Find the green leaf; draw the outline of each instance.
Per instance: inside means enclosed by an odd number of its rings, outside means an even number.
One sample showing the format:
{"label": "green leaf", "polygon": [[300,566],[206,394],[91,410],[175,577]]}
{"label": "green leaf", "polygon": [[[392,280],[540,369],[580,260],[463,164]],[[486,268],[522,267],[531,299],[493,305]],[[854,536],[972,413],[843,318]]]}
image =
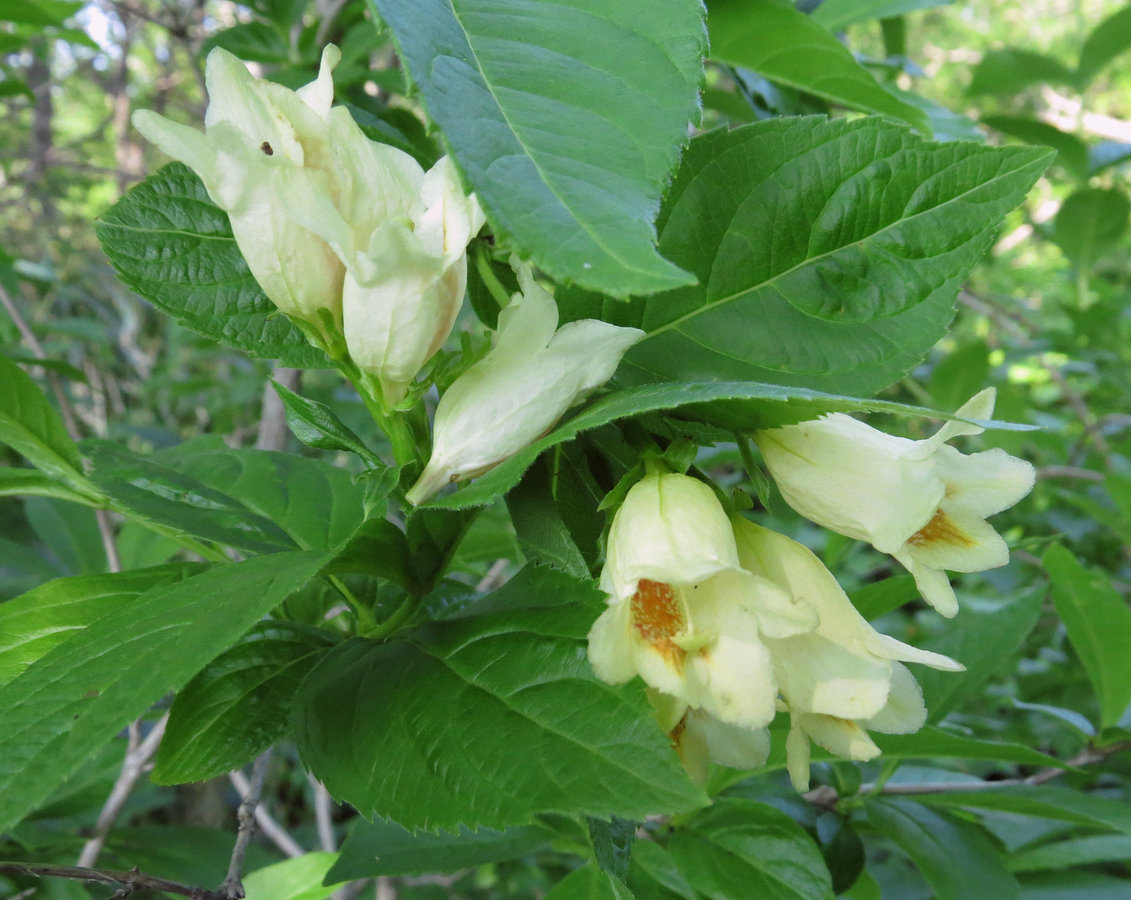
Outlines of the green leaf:
{"label": "green leaf", "polygon": [[[659,410],[677,410],[688,416],[721,425],[732,431],[746,431],[783,425],[814,418],[828,412],[885,412],[907,416],[947,417],[934,410],[879,400],[867,400],[824,393],[803,388],[759,383],[713,382],[709,383],[655,384],[635,387],[606,396],[467,486],[452,493],[434,498],[419,509],[460,509],[485,505],[517,484],[526,470],[542,452],[587,431],[616,420]],[[995,427],[1018,427],[995,422]]]}
{"label": "green leaf", "polygon": [[1070,261],[1079,269],[1088,269],[1108,250],[1112,248],[1126,233],[1131,212],[1131,202],[1121,188],[1088,188],[1078,189],[1064,201],[1054,220],[1052,237]]}
{"label": "green leaf", "polygon": [[652,293],[692,282],[692,277],[660,256],[655,249],[654,219],[659,199],[687,136],[688,124],[698,120],[698,94],[705,40],[700,3],[683,0],[629,0],[597,6],[517,0],[500,5],[492,0],[372,0],[377,11],[392,30],[405,63],[459,165],[494,226],[551,276],[617,295]]}
{"label": "green leaf", "polygon": [[866,585],[850,594],[851,601],[864,618],[870,621],[905,604],[913,601],[920,596],[912,575],[896,575]]}
{"label": "green leaf", "polygon": [[52,580],[20,596],[0,604],[0,685],[6,684],[55,647],[79,633],[103,615],[134,599],[151,588],[176,582],[198,568],[193,564],[173,564],[151,568],[112,574],[86,575]]}
{"label": "green leaf", "polygon": [[1025,900],[1119,900],[1126,900],[1128,883],[1126,876],[1110,876],[1097,871],[1072,870],[1060,872],[1045,872],[1031,876],[1022,875],[1020,879]]}
{"label": "green leaf", "polygon": [[550,835],[546,830],[535,826],[513,827],[503,831],[487,828],[475,830],[461,828],[455,833],[441,831],[434,834],[426,832],[411,833],[393,822],[358,820],[342,845],[339,858],[329,873],[328,881],[347,881],[386,875],[409,875],[438,872],[450,872],[523,856],[536,850],[548,842]]}
{"label": "green leaf", "polygon": [[930,722],[938,722],[964,699],[979,690],[984,683],[1007,664],[1036,623],[1044,596],[1044,588],[1032,588],[993,608],[978,607],[961,611],[963,627],[950,629],[941,637],[927,644],[929,649],[952,657],[966,666],[966,671],[958,673],[924,669],[917,670],[915,675],[923,690]]}
{"label": "green leaf", "polygon": [[1044,844],[1018,852],[1006,862],[1012,872],[1055,871],[1074,866],[1080,866],[1111,862],[1131,862],[1131,835],[1097,835],[1096,836],[1080,837]]}
{"label": "green leaf", "polygon": [[233,237],[227,215],[213,204],[199,178],[183,164],[171,163],[134,188],[100,218],[94,229],[102,248],[121,280],[153,305],[197,333],[257,357],[278,359],[281,365],[298,368],[327,368],[331,365],[323,353],[309,345],[304,335],[267,299],[249,271]]}
{"label": "green leaf", "polygon": [[236,56],[241,60],[272,64],[285,64],[291,61],[291,48],[284,34],[280,29],[262,22],[245,22],[215,33],[202,44],[199,53],[204,58],[214,47],[220,47]]}
{"label": "green leaf", "polygon": [[699,896],[688,883],[669,852],[653,841],[639,841],[634,848],[631,861],[629,876],[629,885],[641,900],[670,900],[675,897],[684,900],[699,900]]}
{"label": "green leaf", "polygon": [[904,15],[911,12],[950,4],[951,0],[827,0],[818,5],[811,14],[812,18],[829,29],[834,31],[854,23],[867,20],[891,18]]}
{"label": "green leaf", "polygon": [[529,471],[519,486],[507,495],[507,506],[520,545],[526,558],[535,563],[554,566],[573,576],[584,579],[590,576],[589,566],[565,523],[553,496],[549,475],[546,471],[535,468]]}
{"label": "green leaf", "polygon": [[749,800],[721,798],[711,808],[697,815],[672,835],[668,848],[683,875],[699,895],[710,900],[732,900],[737,897],[757,897],[761,900],[825,900],[832,897],[831,879],[820,852],[810,836],[789,816],[769,806]]}
{"label": "green leaf", "polygon": [[1066,763],[1023,744],[994,741],[957,734],[935,726],[926,726],[916,733],[903,735],[889,735],[874,733],[870,736],[880,748],[885,759],[932,759],[943,758],[997,760],[1042,767],[1070,768]]}
{"label": "green leaf", "polygon": [[24,500],[24,510],[28,521],[57,564],[55,575],[77,575],[101,573],[109,570],[105,547],[94,511],[52,498],[35,497]]}
{"label": "green leaf", "polygon": [[1018,93],[1033,85],[1045,83],[1071,85],[1075,83],[1075,75],[1057,60],[1033,51],[1013,48],[988,51],[975,68],[967,94],[972,97],[991,94],[1005,96]]}
{"label": "green leaf", "polygon": [[869,823],[906,851],[934,891],[937,900],[970,900],[970,886],[976,884],[980,895],[997,900],[1021,900],[1020,886],[1005,867],[998,848],[988,833],[978,825],[945,813],[931,810],[911,800],[869,800],[866,805]]}
{"label": "green leaf", "polygon": [[206,664],[319,570],[329,557],[325,552],[281,553],[217,567],[173,584],[154,588],[106,613],[77,635],[57,646],[0,689],[0,708],[4,709],[4,728],[0,735],[0,831],[15,824],[83,763],[89,754],[166,694],[181,687]]}
{"label": "green leaf", "polygon": [[1058,614],[1064,623],[1071,643],[1096,691],[1099,703],[1101,728],[1118,723],[1131,701],[1131,656],[1128,652],[1128,638],[1131,633],[1131,613],[1122,597],[1110,584],[1110,577],[1084,567],[1068,549],[1054,544],[1044,555],[1043,562],[1053,585],[1052,597]]}
{"label": "green leaf", "polygon": [[614,817],[610,819],[590,817],[588,821],[589,836],[595,860],[600,868],[615,878],[623,880],[627,874],[635,841],[638,822]]}
{"label": "green leaf", "polygon": [[456,829],[460,824],[498,828],[526,823],[538,812],[642,818],[651,813],[684,811],[706,800],[691,784],[655,721],[640,685],[610,686],[594,678],[585,659],[585,637],[601,603],[594,588],[551,570],[527,570],[502,590],[528,607],[538,602],[552,606],[534,609],[505,608],[472,617],[473,610],[414,632],[408,641],[380,644],[356,638],[331,651],[312,672],[296,698],[295,735],[304,762],[335,796],[354,805],[363,815],[389,818],[409,829]]}
{"label": "green leaf", "polygon": [[20,95],[24,96],[33,101],[35,100],[35,94],[24,80],[8,77],[0,81],[0,98],[6,98]]}
{"label": "green leaf", "polygon": [[243,639],[216,658],[187,684],[172,703],[166,734],[159,749],[151,777],[157,784],[177,784],[206,780],[244,766],[277,741],[287,731],[289,709],[295,691],[323,653],[336,643],[326,631],[278,620],[258,623]]}
{"label": "green leaf", "polygon": [[246,900],[323,900],[335,892],[338,882],[331,880],[328,874],[338,855],[332,852],[311,852],[253,871],[242,878]]}
{"label": "green leaf", "polygon": [[957,791],[923,795],[920,801],[935,806],[947,806],[995,811],[1067,821],[1095,828],[1120,832],[1131,835],[1131,809],[1126,802],[1072,789],[1044,785],[1039,787],[1012,786],[1004,788],[975,791]]}
{"label": "green leaf", "polygon": [[0,497],[6,496],[47,497],[87,505],[94,505],[93,500],[89,497],[74,491],[48,476],[34,469],[0,466]]}
{"label": "green leaf", "polygon": [[303,444],[320,449],[343,450],[355,453],[371,468],[383,469],[387,468],[377,455],[350,429],[340,419],[330,407],[299,395],[277,382],[271,381],[284,407],[287,423],[292,432]]}
{"label": "green leaf", "polygon": [[54,26],[62,25],[66,19],[78,12],[84,4],[79,0],[0,0],[0,21],[35,25]]}
{"label": "green leaf", "polygon": [[588,865],[574,871],[543,896],[545,900],[633,900],[633,894],[619,879],[594,865]]}
{"label": "green leaf", "polygon": [[988,115],[981,118],[982,124],[1030,144],[1048,146],[1057,151],[1056,162],[1067,170],[1072,176],[1081,181],[1087,180],[1090,166],[1088,145],[1080,138],[1073,134],[1062,131],[1054,126],[1029,116],[1004,115]]}
{"label": "green leaf", "polygon": [[1085,41],[1081,51],[1076,73],[1077,83],[1082,91],[1108,63],[1131,47],[1131,6],[1126,6],[1107,18],[1094,28]]}
{"label": "green leaf", "polygon": [[1023,147],[996,148],[964,142],[932,143],[880,118],[838,119],[787,117],[701,135],[690,144],[659,220],[661,251],[699,276],[699,285],[625,303],[599,299],[570,307],[569,318],[597,315],[615,324],[641,327],[648,335],[628,351],[617,374],[620,381],[759,381],[867,396],[905,375],[946,332],[957,289],[993,239],[1002,217],[1018,204],[1051,159],[1049,150]]}
{"label": "green leaf", "polygon": [[886,91],[823,24],[780,0],[709,0],[708,24],[710,33],[712,59],[752,70],[774,81],[820,97],[833,103],[862,111],[892,116],[910,123],[925,132],[929,132],[929,123],[921,111]]}
{"label": "green leaf", "polygon": [[35,383],[18,365],[0,355],[0,444],[6,444],[51,478],[61,482],[76,492],[95,500],[99,496],[82,474],[82,463],[77,446],[67,433],[62,419]]}

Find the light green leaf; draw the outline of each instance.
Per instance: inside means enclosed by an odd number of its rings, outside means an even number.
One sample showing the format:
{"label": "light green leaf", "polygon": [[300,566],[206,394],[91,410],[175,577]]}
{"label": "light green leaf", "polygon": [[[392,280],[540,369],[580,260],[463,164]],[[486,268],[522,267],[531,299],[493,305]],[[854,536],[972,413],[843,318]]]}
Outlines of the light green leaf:
{"label": "light green leaf", "polygon": [[903,735],[890,735],[875,733],[870,736],[880,748],[885,759],[926,759],[947,758],[993,760],[1008,761],[1032,766],[1070,768],[1066,763],[1023,744],[994,741],[957,734],[935,726],[926,726],[916,733]]}
{"label": "light green leaf", "polygon": [[[421,509],[436,508],[459,509],[485,505],[517,484],[526,470],[543,451],[575,437],[580,433],[622,418],[663,410],[678,410],[682,415],[721,425],[732,431],[751,431],[759,428],[774,427],[817,417],[827,412],[885,412],[907,416],[948,416],[929,409],[879,400],[864,400],[800,388],[769,384],[733,382],[675,383],[643,385],[608,395],[470,484],[452,493],[432,499]],[[1029,427],[995,423],[994,427]]]}
{"label": "light green leaf", "polygon": [[890,18],[921,10],[949,4],[953,0],[823,0],[811,14],[812,18],[831,30],[836,30],[857,22],[874,19]]}
{"label": "light green leaf", "polygon": [[339,858],[327,876],[332,881],[347,881],[386,875],[409,875],[438,872],[449,872],[523,856],[546,844],[551,838],[550,832],[535,826],[520,826],[501,831],[484,827],[474,831],[462,827],[455,833],[441,831],[434,834],[426,832],[411,833],[395,823],[378,820],[370,822],[358,820],[342,845]]}
{"label": "light green leaf", "polygon": [[495,228],[509,236],[519,251],[556,279],[571,281],[619,296],[652,293],[692,282],[692,277],[657,254],[653,224],[661,193],[686,140],[688,124],[698,120],[698,94],[705,40],[701,5],[693,0],[622,0],[616,3],[568,4],[523,0],[374,0],[373,5],[390,28],[432,119],[439,125],[452,153]]}
{"label": "light green leaf", "polygon": [[988,115],[981,118],[982,124],[1030,144],[1048,146],[1057,151],[1057,163],[1065,168],[1072,176],[1082,181],[1087,179],[1090,165],[1088,145],[1080,138],[1073,134],[1062,131],[1054,126],[1032,117],[1012,115]]}
{"label": "light green leaf", "polygon": [[174,584],[154,588],[106,613],[77,635],[60,644],[0,688],[0,708],[4,709],[4,728],[0,735],[0,830],[7,830],[43,800],[97,748],[167,693],[178,688],[286,597],[312,577],[326,562],[329,554],[312,552],[281,553],[220,566]]}
{"label": "light green leaf", "polygon": [[292,695],[317,661],[336,641],[325,631],[279,620],[257,623],[245,637],[210,663],[181,690],[172,704],[166,733],[156,757],[151,779],[157,784],[176,784],[207,780],[246,765],[286,733]]}
{"label": "light green leaf", "polygon": [[1043,872],[1037,875],[1022,874],[1020,879],[1024,900],[1106,900],[1126,900],[1128,884],[1126,877],[1108,875],[1101,872],[1084,870],[1070,870],[1059,872]]}
{"label": "light green leaf", "polygon": [[938,722],[964,699],[979,690],[984,683],[1007,664],[1036,623],[1044,596],[1043,588],[1034,588],[1017,594],[1010,600],[990,609],[984,607],[966,608],[961,611],[963,627],[950,629],[939,638],[927,644],[928,649],[950,656],[967,666],[965,672],[942,672],[931,669],[918,669],[915,674],[922,688],[931,722]]}
{"label": "light green leaf", "polygon": [[1097,835],[1085,837],[1077,837],[1025,849],[1012,856],[1006,863],[1012,872],[1055,871],[1070,867],[1110,862],[1131,862],[1131,835]]}
{"label": "light green leaf", "polygon": [[1082,91],[1108,63],[1131,48],[1131,6],[1125,6],[1096,26],[1088,36],[1081,50],[1076,74],[1079,87]]}
{"label": "light green leaf", "polygon": [[862,111],[892,116],[910,123],[927,133],[930,125],[921,111],[886,91],[823,24],[780,0],[709,0],[708,24],[711,42],[711,57],[717,61],[752,70],[776,82],[816,95],[833,103]]}
{"label": "light green leaf", "polygon": [[0,443],[10,447],[51,478],[66,485],[76,492],[93,499],[99,496],[82,474],[82,463],[77,447],[68,434],[61,418],[35,383],[18,365],[0,355]]}
{"label": "light green leaf", "polygon": [[45,497],[92,506],[96,503],[89,497],[74,491],[50,477],[34,469],[0,466],[0,497],[6,496]]}
{"label": "light green leaf", "polygon": [[288,426],[298,439],[309,446],[321,449],[343,450],[355,453],[371,468],[386,468],[380,459],[356,434],[343,423],[334,411],[327,406],[299,395],[273,380],[273,385],[284,407]]}
{"label": "light green leaf", "polygon": [[1031,86],[1045,83],[1072,85],[1076,75],[1056,60],[1036,52],[1014,48],[988,51],[975,68],[967,94],[972,97],[990,94],[1007,96],[1018,93]]}
{"label": "light green leaf", "polygon": [[35,25],[54,26],[62,25],[66,19],[75,14],[84,4],[79,0],[0,0],[0,21]]}
{"label": "light green leaf", "polygon": [[323,900],[336,891],[338,882],[332,881],[322,884],[338,855],[332,852],[312,852],[253,871],[242,878],[246,900]]}
{"label": "light green leaf", "polygon": [[1126,233],[1131,215],[1131,202],[1124,191],[1118,187],[1106,188],[1087,187],[1078,190],[1065,199],[1053,222],[1052,237],[1070,261],[1078,268],[1088,269],[1108,250],[1112,248]]}
{"label": "light green leaf", "polygon": [[909,855],[932,888],[937,900],[970,900],[970,886],[976,884],[981,896],[998,900],[1020,900],[1021,894],[1018,883],[1005,867],[999,850],[988,833],[978,825],[945,813],[929,809],[912,800],[868,800],[866,806],[869,823],[899,846]]}
{"label": "light green leaf", "polygon": [[738,897],[756,897],[760,900],[832,900],[831,878],[818,848],[809,835],[789,816],[769,806],[749,800],[721,798],[710,808],[694,817],[672,835],[667,847],[683,875],[699,895],[710,900],[731,900]]}
{"label": "light green leaf", "polygon": [[1067,628],[1068,637],[1096,691],[1099,703],[1101,727],[1109,727],[1120,721],[1131,700],[1131,655],[1128,651],[1128,641],[1131,636],[1131,613],[1122,597],[1111,585],[1109,577],[1084,567],[1068,549],[1054,544],[1044,555],[1043,562],[1053,585],[1052,595],[1058,614]]}
{"label": "light green leaf", "polygon": [[538,812],[641,818],[658,811],[685,811],[706,801],[691,784],[657,724],[639,684],[612,687],[594,678],[585,658],[585,637],[600,608],[600,595],[587,584],[551,570],[524,570],[500,592],[513,599],[485,598],[495,611],[476,615],[475,608],[412,633],[407,641],[381,644],[354,638],[323,658],[296,696],[295,737],[304,762],[335,796],[355,806],[363,815],[389,818],[409,829],[455,829],[460,825],[500,828],[527,823]]}
{"label": "light green leaf", "polygon": [[151,568],[112,574],[86,575],[52,580],[20,596],[0,604],[0,685],[6,684],[53,648],[79,633],[103,615],[134,599],[151,588],[178,581],[199,568],[194,564],[173,564]]}
{"label": "light green leaf", "polygon": [[1038,787],[1012,786],[1006,788],[975,791],[954,791],[922,795],[919,800],[930,805],[989,810],[1060,820],[1131,835],[1131,808],[1123,801],[1067,788],[1044,785]]}
{"label": "light green leaf", "polygon": [[661,251],[699,276],[699,285],[625,303],[566,295],[569,319],[596,315],[615,324],[641,327],[648,335],[627,352],[616,377],[621,381],[758,381],[867,396],[905,375],[945,333],[959,285],[990,244],[1003,216],[1018,204],[1051,159],[1050,150],[1022,147],[998,148],[964,142],[928,143],[901,126],[873,117],[851,120],[793,116],[701,135],[690,144],[659,220]]}
{"label": "light green leaf", "polygon": [[95,231],[102,248],[121,280],[153,305],[197,333],[257,357],[278,359],[282,365],[300,368],[330,368],[328,358],[309,344],[303,334],[267,299],[249,271],[233,237],[227,215],[212,203],[202,183],[188,167],[174,162],[135,187],[96,222]]}
{"label": "light green leaf", "polygon": [[633,900],[633,893],[617,878],[605,872],[595,865],[590,864],[574,871],[543,896],[545,900]]}

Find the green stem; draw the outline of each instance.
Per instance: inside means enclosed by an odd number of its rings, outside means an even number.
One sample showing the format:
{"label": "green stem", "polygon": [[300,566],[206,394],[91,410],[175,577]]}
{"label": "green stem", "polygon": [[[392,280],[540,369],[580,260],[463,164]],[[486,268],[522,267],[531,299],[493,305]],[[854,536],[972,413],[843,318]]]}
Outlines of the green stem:
{"label": "green stem", "polygon": [[341,373],[354,387],[372,417],[389,439],[392,447],[395,465],[402,468],[412,462],[420,462],[417,443],[412,433],[411,427],[402,414],[394,410],[387,410],[381,400],[376,397],[368,385],[365,375],[348,359],[338,359],[336,362]]}
{"label": "green stem", "polygon": [[385,621],[367,630],[362,630],[358,633],[363,637],[373,640],[381,640],[392,634],[404,624],[417,609],[421,601],[421,597],[417,595],[410,595]]}
{"label": "green stem", "polygon": [[364,634],[377,627],[377,622],[370,609],[360,602],[340,578],[334,575],[327,575],[326,577],[352,609],[358,621],[358,633]]}
{"label": "green stem", "polygon": [[478,274],[501,309],[507,307],[511,301],[510,297],[505,287],[498,278],[491,267],[489,258],[487,253],[481,252],[476,254],[476,266]]}

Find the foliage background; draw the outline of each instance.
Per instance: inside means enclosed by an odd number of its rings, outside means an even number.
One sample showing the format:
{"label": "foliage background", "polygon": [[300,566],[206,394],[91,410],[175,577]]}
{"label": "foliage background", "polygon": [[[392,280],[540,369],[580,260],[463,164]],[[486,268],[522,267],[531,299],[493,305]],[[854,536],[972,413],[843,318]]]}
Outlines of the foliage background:
{"label": "foliage background", "polygon": [[[912,595],[905,577],[882,582],[875,558],[853,543],[805,527],[771,496],[772,523],[808,541],[883,629],[977,661],[960,687],[923,675],[930,708],[954,735],[974,735],[1081,764],[1056,777],[1015,748],[994,761],[966,753],[888,753],[878,765],[819,764],[818,780],[851,797],[863,782],[884,785],[883,800],[829,808],[820,794],[799,799],[784,787],[780,770],[732,785],[703,828],[667,845],[679,861],[752,879],[785,818],[809,830],[844,897],[1126,897],[1131,889],[1131,815],[1126,804],[1128,776],[1126,686],[1130,682],[1126,598],[1131,591],[1131,421],[1126,404],[1131,346],[1131,277],[1127,193],[1131,137],[1131,53],[1116,54],[1087,85],[1071,83],[1088,32],[1125,6],[1113,0],[890,4],[901,17],[849,23],[843,39],[876,76],[965,117],[931,115],[959,137],[986,133],[991,143],[1050,143],[1060,154],[959,292],[958,318],[928,358],[880,397],[950,411],[988,382],[999,388],[998,418],[1041,425],[1041,432],[990,432],[983,440],[1037,464],[1039,486],[1022,506],[994,522],[1017,545],[1010,567],[963,580],[964,613],[953,626],[914,606],[884,613]],[[202,59],[212,46],[225,46],[291,87],[306,81],[324,41],[342,43],[348,61],[337,72],[338,98],[356,105],[389,140],[435,153],[384,30],[362,2],[97,0],[70,18],[68,4],[38,3],[39,19],[14,0],[0,0],[1,71],[0,282],[51,364],[30,369],[45,388],[54,374],[71,399],[80,433],[150,453],[209,435],[228,445],[308,453],[287,430],[268,375],[335,409],[347,425],[383,451],[368,415],[333,372],[278,369],[199,337],[141,300],[115,277],[95,238],[94,220],[162,162],[128,126],[130,110],[147,107],[195,124],[203,118]],[[332,858],[304,852],[305,874],[278,876],[311,898],[339,890],[377,890],[380,897],[517,897],[574,896],[567,874],[618,841],[556,823],[480,840],[488,849],[473,853],[411,841],[392,826],[364,826],[305,775],[291,746],[283,744],[271,763],[265,806],[280,830],[256,840],[248,872],[302,851],[336,852],[346,840],[340,872],[348,887],[317,888]],[[224,777],[171,789],[144,782],[134,790],[100,860],[107,867],[140,868],[190,883],[218,883],[227,865],[239,785]],[[50,579],[166,563],[178,554],[177,544],[132,524],[122,526],[115,560],[108,558],[93,511],[49,497],[0,496],[0,598],[10,599]],[[67,863],[76,859],[121,767],[125,736],[105,748],[1,845],[0,857]],[[717,63],[709,66],[703,128],[826,108],[814,96]],[[524,559],[506,506],[499,501],[479,519],[459,550],[454,568],[468,587],[499,586]],[[638,896],[690,896],[666,878],[647,841],[637,841],[630,881]],[[744,486],[739,448],[724,442],[698,462],[727,486]],[[6,357],[31,364],[33,348],[12,317],[0,317],[0,344]],[[747,857],[718,838],[735,822],[759,822],[763,839]],[[47,881],[34,896],[109,896],[103,888]],[[765,896],[823,896],[800,879]],[[1013,56],[995,71],[992,54],[1009,46],[1046,57]],[[380,871],[364,865],[375,845],[395,860]],[[695,884],[705,897],[737,896],[724,885]],[[925,423],[882,424],[921,437]],[[981,790],[984,782],[1040,780]],[[0,883],[22,897],[26,882]]]}

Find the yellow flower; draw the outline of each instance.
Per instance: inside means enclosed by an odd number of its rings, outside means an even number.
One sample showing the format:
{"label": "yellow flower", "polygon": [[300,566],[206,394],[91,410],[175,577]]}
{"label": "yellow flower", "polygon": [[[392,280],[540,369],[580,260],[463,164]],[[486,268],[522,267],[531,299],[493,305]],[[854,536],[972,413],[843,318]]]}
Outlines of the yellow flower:
{"label": "yellow flower", "polygon": [[[812,421],[759,432],[755,436],[764,459],[788,504],[806,518],[841,534],[870,543],[881,552],[889,553],[912,573],[923,598],[945,616],[954,616],[958,604],[944,570],[973,573],[1008,563],[1008,545],[984,519],[1019,502],[1033,487],[1035,473],[1032,465],[997,449],[966,455],[945,444],[955,436],[981,433],[982,427],[952,420],[931,438],[917,441],[891,436],[840,413]],[[992,416],[995,394],[991,387],[976,395],[955,413],[963,418],[986,419]]]}

